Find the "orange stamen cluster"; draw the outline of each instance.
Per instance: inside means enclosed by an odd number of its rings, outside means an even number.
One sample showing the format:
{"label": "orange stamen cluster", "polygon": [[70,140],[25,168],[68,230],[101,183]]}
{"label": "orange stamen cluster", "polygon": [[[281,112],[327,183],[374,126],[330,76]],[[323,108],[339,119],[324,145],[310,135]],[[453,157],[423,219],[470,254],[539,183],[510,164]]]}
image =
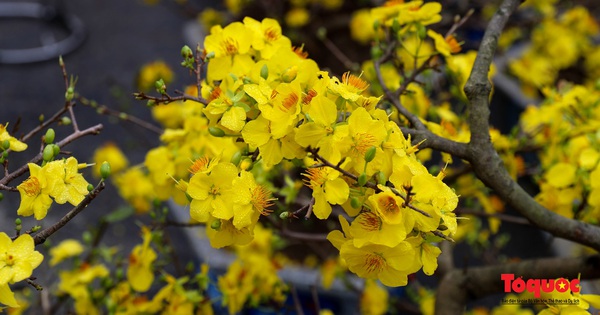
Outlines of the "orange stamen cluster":
{"label": "orange stamen cluster", "polygon": [[369,84],[358,76],[354,75],[349,72],[345,72],[342,76],[342,82],[347,85],[355,88],[360,91],[364,91],[369,85]]}
{"label": "orange stamen cluster", "polygon": [[188,169],[188,170],[191,174],[195,174],[199,172],[202,172],[207,170],[210,163],[210,160],[206,155],[195,160],[192,164]]}
{"label": "orange stamen cluster", "polygon": [[376,253],[371,253],[366,255],[364,265],[365,269],[370,273],[378,273],[382,271],[386,265],[386,262],[384,258],[380,255]]}
{"label": "orange stamen cluster", "polygon": [[35,177],[30,177],[19,186],[22,187],[27,196],[31,196],[30,197],[39,195],[41,191],[41,186],[39,180]]}
{"label": "orange stamen cluster", "polygon": [[268,208],[272,206],[275,198],[271,198],[271,194],[269,190],[265,187],[261,185],[257,185],[251,192],[252,197],[251,198],[251,202],[254,208],[262,215],[267,215],[273,211],[268,209]]}
{"label": "orange stamen cluster", "polygon": [[311,168],[307,169],[307,173],[303,173],[303,175],[307,178],[303,179],[303,181],[306,186],[312,188],[310,189],[314,189],[321,186],[325,183],[326,179],[326,172],[324,168],[323,167],[320,167],[316,168]]}
{"label": "orange stamen cluster", "polygon": [[273,27],[268,27],[264,32],[264,37],[265,37],[267,41],[271,42],[275,41],[279,39],[281,35],[279,31]]}

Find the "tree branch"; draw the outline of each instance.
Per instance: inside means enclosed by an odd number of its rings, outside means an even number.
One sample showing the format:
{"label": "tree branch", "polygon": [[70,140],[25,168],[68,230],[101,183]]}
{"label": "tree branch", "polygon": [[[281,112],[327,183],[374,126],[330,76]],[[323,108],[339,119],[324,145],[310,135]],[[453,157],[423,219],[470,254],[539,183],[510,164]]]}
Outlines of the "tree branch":
{"label": "tree branch", "polygon": [[469,107],[469,122],[471,133],[471,139],[469,145],[469,160],[477,177],[495,192],[513,208],[518,211],[536,226],[551,233],[555,236],[567,239],[600,250],[600,228],[577,220],[569,219],[546,209],[536,201],[510,177],[500,157],[493,147],[489,133],[489,98],[491,90],[491,84],[487,76],[497,44],[498,38],[510,14],[515,11],[520,1],[516,0],[505,0],[490,22],[483,39],[471,74],[465,86],[465,92],[470,102]]}
{"label": "tree branch", "polygon": [[501,274],[514,274],[516,278],[521,276],[525,279],[550,279],[563,278],[574,279],[581,275],[581,279],[593,279],[600,278],[600,255],[572,258],[547,258],[531,260],[515,263],[470,268],[466,270],[455,269],[446,274],[438,287],[435,306],[436,315],[457,314],[463,314],[467,301],[484,297],[491,294],[504,292],[504,283],[501,279]]}
{"label": "tree branch", "polygon": [[105,188],[105,184],[102,180],[93,190],[89,192],[81,203],[75,207],[64,216],[57,222],[53,225],[41,231],[35,235],[34,240],[36,246],[45,242],[47,238],[56,232],[63,227],[71,220],[90,204],[92,200],[96,198],[99,193]]}

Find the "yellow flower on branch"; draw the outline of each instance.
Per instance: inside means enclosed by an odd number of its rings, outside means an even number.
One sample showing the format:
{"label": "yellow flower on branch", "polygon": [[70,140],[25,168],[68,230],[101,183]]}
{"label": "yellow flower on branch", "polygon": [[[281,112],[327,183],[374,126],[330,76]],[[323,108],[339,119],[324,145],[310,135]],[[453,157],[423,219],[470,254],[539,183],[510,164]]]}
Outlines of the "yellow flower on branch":
{"label": "yellow flower on branch", "polygon": [[56,265],[66,259],[70,257],[76,256],[81,254],[84,249],[80,242],[74,239],[67,239],[50,249],[49,253],[53,257],[49,263],[51,267]]}
{"label": "yellow flower on branch", "polygon": [[1,144],[5,141],[9,141],[10,146],[10,150],[17,152],[23,151],[27,149],[27,144],[24,143],[18,140],[14,137],[10,135],[6,129],[7,125],[8,127],[8,122],[7,124],[0,124],[0,144]]}
{"label": "yellow flower on branch", "polygon": [[21,199],[20,205],[17,210],[17,214],[23,216],[29,216],[34,215],[36,220],[42,220],[47,214],[48,210],[52,204],[52,200],[50,196],[53,190],[53,185],[55,181],[48,179],[47,174],[43,168],[36,164],[28,163],[30,175],[24,182],[17,186]]}
{"label": "yellow flower on branch", "polygon": [[78,205],[85,197],[88,193],[87,188],[89,184],[84,178],[82,174],[78,172],[79,169],[77,160],[73,157],[69,157],[68,159],[49,162],[44,168],[48,179],[52,179],[54,182],[52,186],[52,190],[50,194],[58,204],[63,204],[68,202],[74,206]]}
{"label": "yellow flower on branch", "polygon": [[313,212],[320,219],[327,219],[331,213],[332,209],[330,204],[343,204],[348,199],[349,193],[349,186],[340,176],[340,172],[328,167],[317,167],[313,168],[308,168],[307,173],[303,174],[306,178],[304,181],[306,186],[310,187],[312,190],[312,195],[314,199]]}
{"label": "yellow flower on branch", "polygon": [[6,233],[0,231],[0,285],[10,284],[24,280],[30,277],[34,269],[38,267],[43,260],[43,255],[33,249],[35,246],[33,238],[28,234],[23,234],[13,241],[11,239]]}
{"label": "yellow flower on branch", "polygon": [[135,291],[144,292],[148,290],[154,281],[154,276],[152,264],[157,257],[156,253],[150,246],[152,235],[151,231],[146,227],[142,227],[142,231],[143,243],[134,247],[129,257],[129,265],[127,271],[127,278],[131,286]]}

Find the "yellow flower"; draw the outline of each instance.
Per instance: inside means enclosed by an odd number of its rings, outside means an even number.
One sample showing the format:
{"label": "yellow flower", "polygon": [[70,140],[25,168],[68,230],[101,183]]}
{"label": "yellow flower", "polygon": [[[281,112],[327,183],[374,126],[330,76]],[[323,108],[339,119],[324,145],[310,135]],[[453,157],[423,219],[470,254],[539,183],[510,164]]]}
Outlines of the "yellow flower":
{"label": "yellow flower", "polygon": [[47,215],[47,211],[52,203],[50,195],[53,190],[53,183],[56,181],[51,181],[46,177],[47,173],[39,166],[32,163],[28,163],[30,175],[24,182],[17,186],[21,199],[20,205],[17,211],[17,214],[23,216],[29,216],[34,215],[37,220],[41,220]]}
{"label": "yellow flower", "polygon": [[174,77],[174,73],[165,62],[161,60],[157,60],[143,65],[138,74],[137,79],[137,88],[142,91],[149,91],[154,89],[156,80],[162,79],[166,85],[172,82]]}
{"label": "yellow flower", "polygon": [[139,214],[148,212],[152,206],[152,201],[154,198],[154,191],[150,180],[147,175],[143,173],[139,167],[133,167],[114,177],[114,181],[122,198],[124,198],[135,210]]}
{"label": "yellow flower", "polygon": [[223,28],[218,25],[211,27],[211,34],[205,37],[204,46],[207,53],[214,53],[214,57],[208,62],[207,75],[210,82],[223,79],[231,73],[237,76],[245,75],[252,66],[254,62],[248,53],[252,42],[252,34],[245,25],[240,22],[234,22]]}
{"label": "yellow flower", "polygon": [[460,50],[460,46],[452,35],[445,39],[443,36],[432,30],[428,30],[426,34],[434,40],[435,47],[438,52],[446,57],[453,53],[458,53]]}
{"label": "yellow flower", "polygon": [[329,85],[329,89],[343,98],[349,101],[356,102],[360,96],[369,86],[369,84],[359,76],[354,75],[349,72],[345,72],[342,76],[342,82],[336,77],[331,78]]}
{"label": "yellow flower", "polygon": [[406,235],[411,232],[414,225],[414,219],[412,215],[407,215],[399,224],[390,224],[384,221],[376,212],[367,211],[359,214],[354,220],[351,225],[350,230],[354,238],[353,240],[356,247],[361,247],[368,244],[378,244],[393,247],[406,239]]}
{"label": "yellow flower", "polygon": [[18,140],[9,134],[6,128],[8,126],[8,122],[7,124],[0,124],[0,144],[1,144],[5,141],[9,141],[10,145],[10,150],[17,152],[23,151],[27,149],[27,144],[24,143]]}
{"label": "yellow flower", "polygon": [[57,264],[70,257],[76,256],[81,254],[84,249],[80,242],[74,239],[66,239],[57,245],[51,248],[49,252],[52,257],[51,261],[48,263],[51,267]]}
{"label": "yellow flower", "polygon": [[[411,210],[403,206],[404,202],[401,198],[389,190],[389,188],[382,186],[383,191],[379,193],[371,195],[368,199],[370,202],[372,207],[383,221],[391,225],[397,225],[412,220],[408,218],[412,215]],[[409,231],[404,231],[404,236],[412,230],[412,227]]]}
{"label": "yellow flower", "polygon": [[240,229],[257,222],[259,214],[266,215],[271,211],[267,209],[272,205],[273,199],[269,190],[264,186],[257,184],[252,173],[246,171],[242,171],[239,177],[233,180],[233,188],[236,192],[233,202],[233,223],[236,229]]}
{"label": "yellow flower", "polygon": [[307,173],[303,174],[306,178],[304,181],[306,186],[312,189],[312,195],[314,199],[313,212],[320,219],[327,219],[331,213],[332,209],[330,204],[343,204],[348,199],[349,193],[349,186],[340,176],[339,172],[328,167],[315,167],[313,168],[308,168]]}
{"label": "yellow flower", "polygon": [[16,299],[15,298],[14,294],[10,289],[10,288],[7,283],[5,284],[0,284],[0,304],[3,304],[9,307],[15,308],[19,308],[20,306]]}
{"label": "yellow flower", "polygon": [[417,22],[423,25],[428,25],[436,23],[441,21],[441,17],[440,13],[442,8],[441,4],[436,2],[428,2],[422,5],[423,1],[413,1],[406,3],[406,9],[400,12],[400,13],[397,17],[400,24],[404,24],[413,23]]}
{"label": "yellow flower", "polygon": [[279,24],[276,19],[266,18],[261,21],[260,22],[250,17],[245,17],[243,21],[244,24],[248,29],[251,34],[252,42],[251,47],[259,51],[262,59],[270,59],[279,49],[288,50],[291,48],[291,40],[282,34],[281,26]]}
{"label": "yellow flower", "polygon": [[309,23],[310,19],[310,14],[306,8],[302,7],[294,7],[286,12],[285,19],[286,24],[290,27],[294,28],[298,28],[303,26]]}
{"label": "yellow flower", "polygon": [[8,235],[3,232],[0,232],[0,285],[9,284],[21,281],[30,277],[34,269],[40,265],[43,259],[43,255],[34,250],[34,239],[28,234],[23,234],[13,241],[11,239]]}
{"label": "yellow flower", "polygon": [[95,150],[93,158],[94,163],[92,170],[94,177],[99,178],[100,176],[100,167],[105,160],[110,164],[111,168],[111,172],[114,174],[118,173],[125,169],[129,164],[129,162],[127,158],[119,148],[117,145],[111,142],[108,142],[101,147]]}
{"label": "yellow flower", "polygon": [[206,233],[213,248],[220,248],[233,245],[247,245],[253,240],[253,225],[239,229],[234,227],[232,220],[227,220],[213,219],[219,222],[217,228],[209,227],[206,228]]}
{"label": "yellow flower", "polygon": [[237,178],[238,171],[236,166],[231,163],[227,162],[217,164],[213,169],[210,174],[196,173],[191,178],[187,190],[188,195],[192,198],[190,209],[191,218],[199,222],[206,222],[211,215],[217,218],[226,220],[230,219],[234,216],[233,207],[233,199],[236,193],[232,188],[234,179]]}
{"label": "yellow flower", "polygon": [[50,194],[58,204],[63,204],[68,202],[74,206],[78,205],[88,193],[87,188],[89,184],[78,171],[78,162],[74,157],[70,157],[65,160],[59,160],[50,162],[44,167],[47,178],[52,178],[54,181],[53,188]]}
{"label": "yellow flower", "polygon": [[152,239],[151,231],[146,227],[142,227],[143,243],[134,247],[129,257],[129,265],[127,271],[127,278],[133,289],[139,292],[144,292],[148,290],[154,280],[154,276],[152,264],[157,257],[156,252],[149,246]]}
{"label": "yellow flower", "polygon": [[60,283],[58,287],[59,293],[66,293],[75,300],[75,309],[76,313],[81,314],[95,315],[99,313],[92,300],[91,294],[88,286],[94,279],[107,277],[109,273],[108,269],[103,265],[91,265],[84,263],[77,269],[70,271],[62,271],[59,273]]}
{"label": "yellow flower", "polygon": [[365,287],[360,298],[360,304],[361,314],[368,315],[380,315],[386,313],[388,309],[388,302],[389,294],[387,290],[378,285],[375,281],[371,280],[367,280],[365,283]]}

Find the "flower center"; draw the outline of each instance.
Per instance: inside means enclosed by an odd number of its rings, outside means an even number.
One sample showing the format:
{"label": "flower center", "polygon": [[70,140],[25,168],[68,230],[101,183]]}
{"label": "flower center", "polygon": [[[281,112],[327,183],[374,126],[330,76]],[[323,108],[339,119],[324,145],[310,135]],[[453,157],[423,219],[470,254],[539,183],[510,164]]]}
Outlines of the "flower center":
{"label": "flower center", "polygon": [[271,42],[275,41],[280,38],[280,35],[278,31],[273,27],[269,27],[264,31],[264,35],[267,41]]}
{"label": "flower center", "polygon": [[325,183],[326,179],[326,172],[325,168],[321,167],[317,167],[319,168],[311,168],[307,169],[307,173],[303,173],[303,175],[307,178],[303,180],[306,186],[311,187],[309,188],[314,189],[321,186]]}
{"label": "flower center", "polygon": [[364,265],[365,269],[370,273],[378,273],[382,271],[386,265],[386,261],[385,260],[380,254],[376,253],[371,253],[366,255]]}
{"label": "flower center", "polygon": [[266,209],[273,205],[272,201],[276,199],[270,197],[270,193],[263,185],[258,185],[252,189],[251,194],[251,203],[256,210],[264,216],[273,211]]}
{"label": "flower center", "polygon": [[390,196],[384,196],[378,200],[379,205],[381,209],[382,209],[387,213],[391,214],[395,214],[399,212],[399,208],[395,200],[395,199]]}
{"label": "flower center", "polygon": [[302,98],[302,103],[306,105],[307,104],[309,104],[312,100],[317,94],[317,93],[314,89],[310,89]]}
{"label": "flower center", "polygon": [[6,266],[13,266],[15,263],[15,257],[11,254],[7,253],[6,252],[5,261]]}
{"label": "flower center", "polygon": [[368,231],[376,231],[380,230],[382,225],[381,223],[381,219],[375,213],[371,212],[366,212],[360,215],[360,220],[358,221],[363,228],[364,229]]}
{"label": "flower center", "polygon": [[39,195],[41,192],[41,186],[39,180],[35,177],[30,177],[26,180],[20,185],[23,189],[26,194],[26,195],[31,197]]}
{"label": "flower center", "polygon": [[354,137],[354,148],[359,154],[364,156],[367,150],[376,144],[376,140],[374,136],[372,134],[366,133],[357,133]]}
{"label": "flower center", "polygon": [[289,112],[297,103],[299,99],[298,95],[295,93],[290,93],[283,101],[281,105],[281,110],[285,112]]}
{"label": "flower center", "polygon": [[195,160],[192,165],[188,168],[188,170],[191,174],[195,174],[199,172],[201,173],[206,171],[207,170],[210,163],[210,160],[206,155]]}
{"label": "flower center", "polygon": [[361,92],[365,90],[369,85],[367,82],[363,80],[359,77],[349,73],[351,72],[345,72],[342,76],[342,80],[345,85],[352,87],[354,87],[356,90]]}
{"label": "flower center", "polygon": [[226,39],[225,38],[221,44],[222,48],[226,53],[228,55],[235,55],[238,51],[238,43],[235,39],[229,38]]}

